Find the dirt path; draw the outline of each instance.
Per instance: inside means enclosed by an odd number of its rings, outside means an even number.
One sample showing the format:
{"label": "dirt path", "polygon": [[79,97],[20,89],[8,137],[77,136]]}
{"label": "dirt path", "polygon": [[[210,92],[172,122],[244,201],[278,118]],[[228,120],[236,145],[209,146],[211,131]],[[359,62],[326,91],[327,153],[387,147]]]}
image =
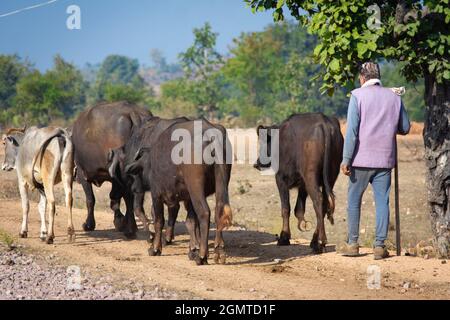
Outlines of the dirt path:
{"label": "dirt path", "polygon": [[[56,237],[54,245],[47,245],[38,240],[39,224],[36,204],[32,204],[30,213],[29,238],[17,240],[32,251],[44,254],[53,254],[65,265],[79,265],[82,271],[110,276],[119,281],[129,281],[146,286],[158,285],[177,292],[181,298],[235,299],[436,299],[450,299],[450,263],[443,264],[441,260],[406,257],[393,257],[381,262],[374,262],[369,248],[362,251],[368,254],[357,258],[346,258],[335,254],[333,245],[328,247],[328,253],[317,256],[311,255],[307,241],[297,240],[289,247],[276,247],[274,235],[266,233],[242,230],[238,227],[224,233],[229,255],[226,265],[215,265],[211,257],[209,266],[197,266],[186,257],[188,239],[183,223],[177,226],[175,244],[163,249],[163,257],[148,257],[147,252],[148,247],[145,234],[140,230],[137,240],[127,241],[118,233],[113,230],[112,215],[108,212],[96,211],[97,231],[86,233],[79,229],[85,216],[85,210],[74,210],[74,221],[77,231],[76,243],[70,245],[64,236],[66,219],[64,209],[58,208],[59,214],[56,219]],[[2,200],[0,204],[0,228],[14,235],[18,235],[21,219],[20,201]],[[382,286],[380,290],[367,290],[366,279],[367,266],[377,264],[382,271]]]}

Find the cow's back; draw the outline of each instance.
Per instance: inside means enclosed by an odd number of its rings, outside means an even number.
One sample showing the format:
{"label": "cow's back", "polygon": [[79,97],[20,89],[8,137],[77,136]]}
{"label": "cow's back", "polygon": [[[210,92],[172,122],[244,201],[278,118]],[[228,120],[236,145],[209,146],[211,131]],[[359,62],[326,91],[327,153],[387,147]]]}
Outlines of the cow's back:
{"label": "cow's back", "polygon": [[[47,127],[43,128],[31,127],[25,132],[17,157],[17,171],[21,178],[25,180],[30,187],[34,187],[32,167],[34,158],[38,155],[42,146],[49,137],[57,128],[55,127]],[[56,139],[48,144],[44,152],[52,158],[58,157],[62,156],[62,152]],[[39,183],[40,178],[39,174],[40,168],[38,162],[34,170],[38,172],[35,175]]]}
{"label": "cow's back", "polygon": [[[333,168],[332,171],[336,171],[334,167],[338,167],[342,159],[343,138],[340,129],[339,121],[333,117],[328,117],[321,113],[306,113],[293,115],[284,121],[279,127],[280,158],[279,169],[280,174],[284,175],[290,179],[292,184],[296,184],[307,168],[314,167],[318,170],[322,168],[322,163],[324,159],[326,144],[326,129],[330,135],[330,145],[328,146],[330,153],[329,165]],[[314,161],[317,165],[312,166],[310,161]]]}
{"label": "cow's back", "polygon": [[[203,134],[207,129],[216,129],[227,139],[226,129],[223,126],[210,123],[205,119],[197,119],[199,120],[180,121],[173,124],[161,133],[158,138],[150,147],[151,152],[150,159],[151,166],[146,168],[149,169],[148,173],[144,173],[144,175],[151,177],[152,192],[156,194],[167,192],[167,190],[183,190],[184,183],[183,178],[187,172],[191,172],[202,167],[201,171],[205,182],[205,195],[213,194],[215,190],[214,164],[205,164],[202,159],[202,164],[194,164],[194,146],[193,139],[196,126],[201,122]],[[172,139],[175,131],[179,133],[189,132],[191,139],[191,153],[190,164],[175,164],[172,158],[174,148],[180,145],[180,141]],[[203,150],[210,142],[202,141],[202,150],[201,154],[203,157]],[[223,155],[226,156],[225,143]],[[231,164],[227,170],[231,171]]]}
{"label": "cow's back", "polygon": [[72,133],[72,137],[75,153],[75,162],[78,168],[82,170],[84,174],[89,181],[94,180],[101,183],[110,179],[107,167],[107,156],[109,151],[123,146],[130,137],[132,133],[133,127],[140,126],[145,119],[151,116],[151,113],[136,106],[123,102],[116,103],[105,103],[94,106],[81,113],[74,123]]}

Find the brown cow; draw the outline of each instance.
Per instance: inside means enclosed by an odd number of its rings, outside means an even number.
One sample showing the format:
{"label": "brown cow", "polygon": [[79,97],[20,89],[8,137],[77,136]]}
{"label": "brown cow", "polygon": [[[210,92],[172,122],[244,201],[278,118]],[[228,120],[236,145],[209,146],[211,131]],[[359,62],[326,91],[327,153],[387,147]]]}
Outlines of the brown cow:
{"label": "brown cow", "polygon": [[[111,208],[114,212],[114,223],[116,230],[121,231],[129,238],[134,238],[137,230],[133,209],[133,196],[132,192],[120,184],[110,176],[108,169],[108,156],[110,151],[124,145],[131,135],[133,128],[141,125],[147,118],[151,117],[151,113],[134,105],[122,102],[114,103],[101,103],[86,110],[79,115],[73,126],[72,136],[75,152],[74,156],[77,169],[77,179],[81,184],[85,193],[88,213],[86,221],[82,226],[85,231],[95,230],[95,220],[94,213],[95,199],[92,187],[92,182],[97,186],[101,186],[103,182],[108,181],[112,182],[112,189],[110,194]],[[120,210],[120,200],[123,196],[126,204],[126,211],[125,220]]]}
{"label": "brown cow", "polygon": [[279,125],[267,127],[260,126],[257,130],[259,138],[260,150],[260,155],[254,167],[259,170],[273,166],[270,160],[275,156],[268,152],[269,161],[261,161],[265,155],[261,153],[266,146],[268,150],[272,150],[272,140],[278,133],[279,141],[278,153],[279,157],[279,167],[275,177],[281,200],[281,213],[283,220],[283,226],[277,245],[289,245],[291,236],[289,224],[290,211],[289,190],[293,188],[298,188],[298,196],[294,212],[298,220],[298,229],[305,232],[309,224],[304,218],[306,197],[309,195],[312,200],[317,219],[317,226],[310,245],[315,253],[320,253],[324,250],[327,240],[325,231],[324,218],[326,214],[333,225],[333,214],[335,206],[335,198],[332,190],[339,174],[339,167],[342,160],[343,137],[340,131],[339,121],[333,117],[328,117],[320,113],[309,113],[305,114],[296,114],[291,116]]}

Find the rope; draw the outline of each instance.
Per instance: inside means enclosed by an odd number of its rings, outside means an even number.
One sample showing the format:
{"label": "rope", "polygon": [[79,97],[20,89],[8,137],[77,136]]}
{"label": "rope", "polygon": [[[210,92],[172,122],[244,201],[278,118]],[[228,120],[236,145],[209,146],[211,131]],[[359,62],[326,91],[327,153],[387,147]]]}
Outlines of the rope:
{"label": "rope", "polygon": [[25,11],[30,10],[41,7],[49,5],[58,1],[60,0],[49,0],[49,1],[42,3],[30,6],[20,9],[19,9],[9,12],[2,14],[0,14],[0,18],[1,18],[9,16],[20,13]]}

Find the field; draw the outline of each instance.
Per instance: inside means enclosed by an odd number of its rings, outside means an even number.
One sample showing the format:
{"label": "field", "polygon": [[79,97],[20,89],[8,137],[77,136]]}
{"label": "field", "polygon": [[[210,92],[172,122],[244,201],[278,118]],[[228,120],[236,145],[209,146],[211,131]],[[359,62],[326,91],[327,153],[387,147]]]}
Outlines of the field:
{"label": "field", "polygon": [[[50,246],[40,242],[37,206],[34,202],[30,209],[29,239],[15,239],[22,247],[25,254],[45,257],[54,256],[45,263],[61,266],[79,265],[83,273],[98,277],[108,276],[107,281],[115,286],[138,286],[149,292],[157,287],[175,293],[165,298],[257,299],[450,299],[450,268],[444,261],[410,256],[392,257],[380,262],[375,262],[371,253],[374,230],[374,204],[371,189],[364,195],[361,225],[361,242],[363,254],[356,258],[345,258],[335,253],[335,246],[346,239],[346,197],[347,179],[340,174],[335,190],[337,200],[334,226],[325,223],[329,243],[326,254],[312,255],[308,244],[313,232],[299,232],[296,228],[295,216],[291,216],[292,246],[279,248],[276,244],[276,236],[281,230],[280,201],[273,176],[263,176],[249,165],[234,165],[230,187],[230,194],[234,217],[234,226],[224,233],[228,256],[227,265],[216,265],[210,257],[210,265],[198,267],[187,259],[187,233],[183,223],[185,214],[182,210],[178,220],[175,243],[164,248],[162,257],[148,257],[147,252],[148,244],[145,240],[147,235],[140,231],[137,240],[127,241],[121,234],[114,231],[108,196],[110,185],[106,184],[95,190],[97,199],[96,210],[97,230],[88,234],[80,229],[85,217],[84,196],[80,186],[76,184],[74,219],[77,236],[75,244],[66,243],[65,230],[66,218],[63,206],[57,208],[55,244]],[[402,245],[405,249],[414,246],[421,241],[428,242],[431,237],[430,224],[426,211],[425,170],[423,160],[422,142],[420,134],[399,139],[399,157],[401,225]],[[0,229],[14,237],[18,235],[22,217],[15,172],[0,172]],[[381,290],[371,290],[367,289],[367,267],[374,264],[381,268]],[[315,215],[308,199],[306,219],[315,224]],[[394,248],[395,229],[390,227],[390,247]],[[292,207],[297,195],[293,189],[291,193]],[[393,193],[391,199],[391,222],[393,218]],[[63,195],[59,189],[59,205]],[[210,198],[210,204],[213,209],[214,198]],[[213,240],[214,230],[209,234]],[[148,201],[145,208],[149,211]]]}

